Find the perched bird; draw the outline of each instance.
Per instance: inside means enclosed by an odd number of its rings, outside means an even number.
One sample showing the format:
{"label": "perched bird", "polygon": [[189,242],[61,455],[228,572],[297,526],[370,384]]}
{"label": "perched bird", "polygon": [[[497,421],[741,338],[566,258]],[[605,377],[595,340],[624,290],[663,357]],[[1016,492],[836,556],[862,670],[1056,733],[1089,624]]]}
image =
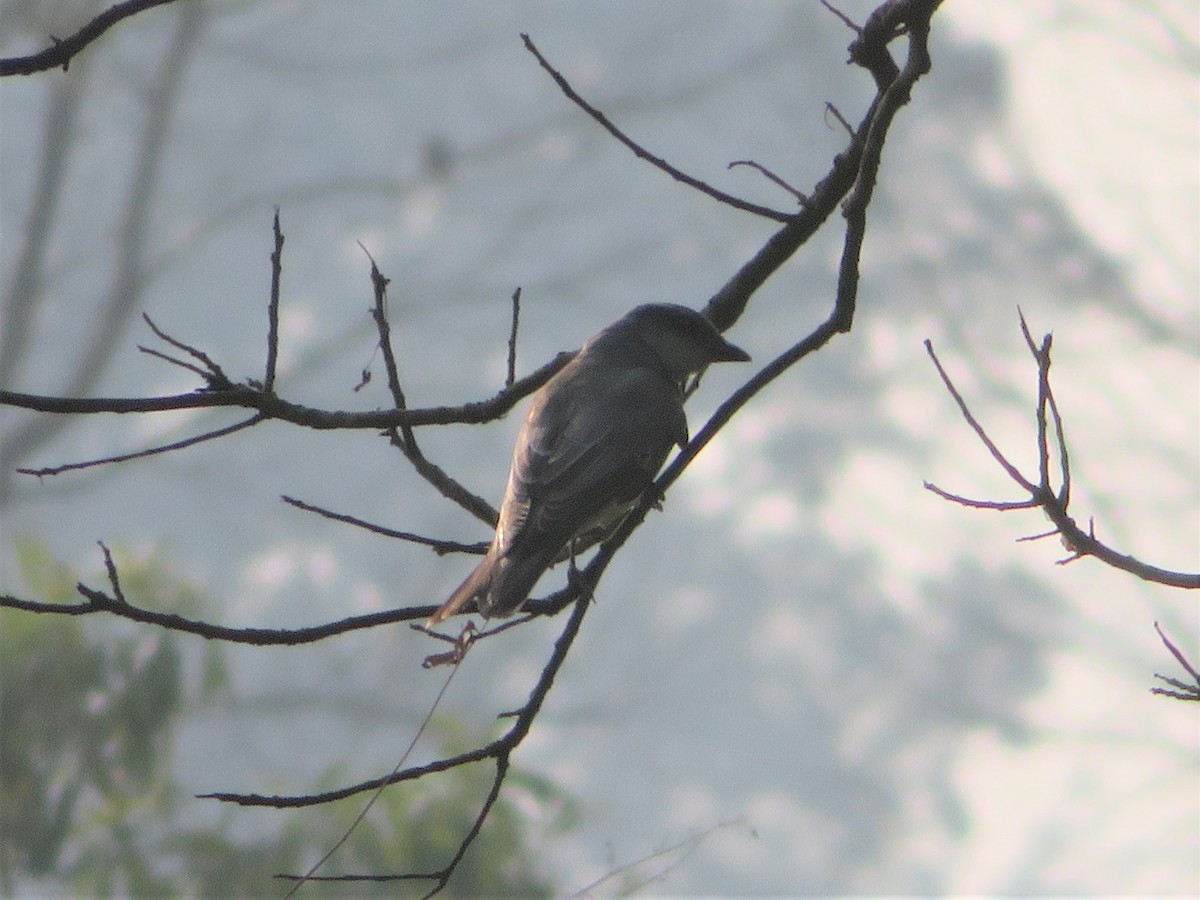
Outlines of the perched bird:
{"label": "perched bird", "polygon": [[510,472],[492,543],[477,567],[428,620],[430,627],[456,613],[474,598],[479,612],[488,618],[513,615],[524,604],[538,579],[577,537],[601,535],[618,524],[654,478],[673,446],[687,444],[688,428],[683,406],[685,379],[716,361],[749,361],[749,354],[725,340],[707,318],[686,306],[649,303],[636,308],[588,340],[572,360],[535,394],[514,448]]}

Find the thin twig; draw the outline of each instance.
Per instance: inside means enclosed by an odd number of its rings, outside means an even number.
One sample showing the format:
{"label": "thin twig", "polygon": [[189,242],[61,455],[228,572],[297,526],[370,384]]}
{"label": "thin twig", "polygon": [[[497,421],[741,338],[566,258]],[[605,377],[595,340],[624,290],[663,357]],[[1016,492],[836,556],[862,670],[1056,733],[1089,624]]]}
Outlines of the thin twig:
{"label": "thin twig", "polygon": [[948,501],[972,508],[1006,511],[1018,509],[1035,508],[1040,505],[1037,500],[1031,499],[1016,501],[993,501],[969,498],[946,491],[930,481],[925,481],[922,486],[927,490]]}
{"label": "thin twig", "polygon": [[1047,491],[1051,490],[1048,469],[1048,447],[1044,438],[1045,422],[1045,406],[1049,408],[1055,429],[1061,481],[1057,494],[1058,503],[1065,509],[1069,506],[1071,483],[1069,457],[1063,423],[1049,379],[1051,360],[1052,334],[1045,334],[1040,349],[1035,345],[1022,310],[1018,307],[1020,327],[1027,346],[1037,363],[1039,372],[1039,454],[1042,461],[1042,488]]}
{"label": "thin twig", "polygon": [[727,165],[727,169],[732,169],[736,167],[748,167],[752,168],[793,196],[802,207],[807,205],[809,201],[807,196],[770,170],[753,160],[734,160]]}
{"label": "thin twig", "polygon": [[[398,425],[386,429],[392,443],[405,457],[417,473],[446,497],[485,522],[494,526],[498,513],[490,504],[466,488],[439,466],[424,456],[418,445],[412,423],[403,418]],[[360,246],[371,261],[371,277],[374,293],[373,315],[379,337],[378,348],[383,357],[387,374],[389,387],[397,412],[406,411],[406,398],[400,382],[397,364],[392,344],[387,302],[387,286],[391,281],[381,273],[372,256],[360,242]],[[515,382],[510,381],[507,387],[512,387]]]}
{"label": "thin twig", "polygon": [[111,553],[108,547],[103,542],[97,541],[98,545],[101,549],[103,554],[106,571],[113,594],[113,602],[121,606],[129,606],[120,584],[117,569]]}
{"label": "thin twig", "polygon": [[210,377],[210,373],[196,365],[177,358],[158,350],[138,344],[137,349],[141,352],[153,357],[158,358],[189,371],[206,380]]}
{"label": "thin twig", "polygon": [[[75,587],[86,602],[70,604],[32,601],[10,595],[0,595],[0,608],[14,609],[37,614],[77,616],[104,613],[174,631],[193,634],[209,639],[259,646],[292,646],[311,643],[349,632],[402,622],[426,619],[437,609],[436,605],[417,606],[351,617],[317,626],[292,629],[234,628],[186,618],[180,615],[141,608],[130,603],[122,596],[112,596],[80,582]],[[113,580],[113,570],[109,569],[110,587]]]}
{"label": "thin twig", "polygon": [[224,437],[258,424],[266,419],[263,415],[256,414],[240,422],[167,444],[133,452],[37,469],[29,468],[16,468],[16,472],[37,477],[54,476],[70,471],[80,470],[145,458],[179,450]]}
{"label": "thin twig", "polygon": [[[943,383],[977,436],[1014,482],[1029,492],[1029,500],[1015,503],[968,500],[948,493],[926,482],[926,487],[948,500],[971,506],[1001,510],[1040,507],[1055,527],[1053,531],[1026,539],[1032,539],[1057,534],[1070,552],[1068,556],[1056,561],[1056,565],[1066,565],[1088,556],[1149,582],[1187,589],[1200,589],[1200,573],[1173,571],[1146,563],[1130,555],[1119,553],[1096,538],[1094,519],[1090,519],[1087,531],[1083,531],[1068,511],[1070,470],[1062,420],[1049,379],[1051,336],[1047,334],[1040,346],[1035,344],[1022,314],[1021,319],[1022,334],[1038,366],[1038,401],[1035,409],[1036,429],[1035,441],[1039,457],[1040,484],[1035,485],[1006,460],[976,420],[942,366],[927,339],[925,345]],[[1057,494],[1050,485],[1049,447],[1047,409],[1052,417],[1057,435],[1057,450],[1063,482]]]}
{"label": "thin twig", "polygon": [[853,138],[855,133],[853,128],[837,107],[831,102],[826,102],[825,106],[827,114],[831,114],[836,119],[851,138]]}
{"label": "thin twig", "polygon": [[[1031,542],[1047,538],[1062,535],[1057,527],[1047,531],[1016,538],[1016,542]],[[1031,506],[1039,505],[1033,501],[1029,501]]]}
{"label": "thin twig", "polygon": [[721,191],[683,172],[647,150],[630,138],[600,111],[587,102],[571,86],[564,76],[547,61],[526,33],[522,33],[521,37],[526,47],[569,99],[582,109],[615,138],[629,149],[639,158],[648,162],[674,179],[695,189],[720,202],[737,209],[779,222],[791,221],[793,215],[743,200]]}
{"label": "thin twig", "polygon": [[1040,349],[1034,342],[1022,312],[1018,306],[1021,330],[1027,346],[1037,365],[1038,371],[1038,392],[1035,416],[1039,465],[1039,485],[1043,491],[1051,491],[1049,468],[1050,451],[1049,446],[1047,412],[1050,393],[1049,371],[1050,365],[1051,334],[1045,334]]}
{"label": "thin twig", "polygon": [[1200,688],[1200,672],[1191,664],[1177,647],[1168,639],[1156,620],[1154,626],[1164,645],[1179,663],[1197,684]]}
{"label": "thin twig", "polygon": [[857,34],[861,34],[863,29],[855,23],[846,15],[836,8],[827,0],[821,0],[821,4],[844,24]]}
{"label": "thin twig", "polygon": [[[306,881],[312,880],[318,871],[348,840],[381,796],[386,785],[382,785],[371,797],[341,836],[325,854],[307,870],[303,876],[297,878],[285,895],[285,900],[295,895]],[[412,753],[417,743],[427,730],[430,723],[458,670],[456,665],[447,675],[440,689],[410,741],[392,771],[392,776],[399,772]],[[290,878],[294,876],[276,875],[280,878]]]}
{"label": "thin twig", "polygon": [[186,353],[201,363],[206,371],[203,375],[211,390],[223,390],[233,387],[233,383],[226,375],[220,366],[204,352],[169,335],[159,328],[149,315],[143,312],[142,317],[147,325],[157,337],[172,346]]}
{"label": "thin twig", "polygon": [[[372,282],[374,301],[372,312],[378,334],[378,347],[383,357],[388,380],[388,386],[397,410],[405,410],[407,406],[406,398],[400,382],[397,364],[391,340],[391,332],[387,306],[387,288],[391,280],[382,274],[370,253],[360,240],[359,245],[371,263],[370,276]],[[409,423],[403,421],[399,426],[405,447],[414,452],[418,452],[414,434]]]}
{"label": "thin twig", "polygon": [[484,554],[490,542],[465,543],[431,538],[409,532],[391,529],[347,514],[334,512],[328,509],[311,504],[283,494],[281,499],[290,505],[303,511],[315,513],[325,518],[364,529],[373,533],[429,547],[439,556],[454,553]]}
{"label": "thin twig", "polygon": [[926,339],[923,343],[945,387],[955,401],[962,415],[980,440],[1013,481],[1033,495],[1037,492],[1035,486],[1029,481],[1009,462],[990,438],[972,413],[961,395],[941,364],[933,348],[930,340]]}
{"label": "thin twig", "polygon": [[282,272],[282,254],[284,243],[284,237],[281,230],[279,206],[275,206],[273,221],[274,247],[270,257],[272,270],[269,302],[268,307],[268,325],[267,354],[263,387],[265,393],[273,393],[276,375],[278,353],[280,288]]}
{"label": "thin twig", "polygon": [[505,383],[505,389],[511,388],[516,378],[517,345],[520,311],[521,288],[518,286],[514,291],[511,298],[511,322],[508,346],[507,371]]}

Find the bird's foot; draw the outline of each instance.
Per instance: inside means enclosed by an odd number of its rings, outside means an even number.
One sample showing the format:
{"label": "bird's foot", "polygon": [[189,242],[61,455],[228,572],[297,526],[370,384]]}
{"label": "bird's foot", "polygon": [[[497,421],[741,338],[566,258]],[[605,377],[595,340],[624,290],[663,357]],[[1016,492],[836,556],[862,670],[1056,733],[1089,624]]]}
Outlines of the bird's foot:
{"label": "bird's foot", "polygon": [[470,647],[474,642],[479,632],[473,620],[468,620],[456,638],[452,638],[429,631],[425,631],[430,635],[453,642],[453,648],[443,653],[431,654],[422,661],[422,668],[428,669],[445,665],[456,665],[462,661]]}

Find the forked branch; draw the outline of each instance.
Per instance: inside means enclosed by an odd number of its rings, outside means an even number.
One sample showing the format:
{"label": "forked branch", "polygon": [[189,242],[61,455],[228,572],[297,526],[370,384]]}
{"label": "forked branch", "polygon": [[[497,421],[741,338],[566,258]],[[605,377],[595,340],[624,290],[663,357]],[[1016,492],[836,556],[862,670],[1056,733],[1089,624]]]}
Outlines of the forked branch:
{"label": "forked branch", "polygon": [[[947,491],[928,481],[923,486],[945,499],[971,508],[1007,511],[1017,509],[1041,508],[1054,526],[1054,530],[1024,539],[1035,539],[1058,535],[1070,554],[1058,562],[1065,565],[1088,555],[1146,581],[1187,589],[1200,588],[1200,574],[1168,570],[1119,552],[1096,537],[1094,520],[1085,531],[1070,514],[1071,469],[1062,419],[1050,382],[1052,335],[1045,335],[1040,345],[1035,343],[1022,313],[1019,322],[1026,344],[1038,368],[1038,396],[1034,414],[1036,425],[1035,441],[1040,470],[1036,477],[1024,475],[1006,456],[989,436],[969,407],[938,358],[930,341],[925,340],[925,347],[944,385],[955,401],[964,418],[1009,478],[1028,495],[1020,499],[1005,501],[973,499]],[[1057,461],[1058,487],[1054,486],[1051,471],[1051,458]]]}

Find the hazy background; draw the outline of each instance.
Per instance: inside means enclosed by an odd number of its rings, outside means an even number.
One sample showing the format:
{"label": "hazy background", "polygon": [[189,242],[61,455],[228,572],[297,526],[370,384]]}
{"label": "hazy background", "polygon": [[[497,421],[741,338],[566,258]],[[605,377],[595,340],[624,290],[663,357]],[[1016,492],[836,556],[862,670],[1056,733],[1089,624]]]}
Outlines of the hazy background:
{"label": "hazy background", "polygon": [[[1199,710],[1149,695],[1153,671],[1178,674],[1151,626],[1158,619],[1196,661],[1197,599],[1085,561],[1059,568],[1060,544],[1012,542],[1048,527],[1040,514],[965,511],[922,490],[923,478],[972,497],[1017,496],[946,397],[921,345],[930,337],[996,441],[1032,471],[1035,373],[1017,328],[1018,303],[1036,334],[1055,331],[1054,378],[1074,455],[1074,513],[1119,549],[1171,569],[1200,567],[1200,219],[1197,15],[1183,2],[949,4],[934,18],[933,67],[892,130],[870,216],[856,329],[775,383],[712,443],[609,571],[583,633],[517,763],[551,779],[580,803],[580,827],[538,842],[541,863],[565,894],[605,872],[724,823],[651,891],[665,894],[956,893],[1195,893],[1200,890]],[[352,393],[374,344],[364,243],[390,278],[393,333],[410,405],[454,403],[488,396],[502,385],[511,290],[524,289],[519,369],[524,374],[643,301],[702,304],[770,234],[774,226],[715,204],[638,161],[568,103],[519,42],[525,30],[580,91],[653,152],[732,193],[787,209],[789,199],[734,159],[754,159],[807,191],[847,142],[825,102],[856,123],[872,94],[868,75],[844,64],[850,32],[816,2],[323,3],[261,1],[164,7],[122,24],[62,72],[0,83],[0,284],[10,291],[44,153],[46,109],[68,78],[81,90],[38,310],[4,388],[53,394],[68,390],[73,364],[105,340],[95,324],[110,297],[129,300],[111,355],[87,395],[149,395],[194,389],[195,378],[137,352],[143,311],[241,377],[262,377],[272,207],[280,206],[285,234],[280,394],[315,407],[368,409],[389,404],[379,361],[371,387]],[[35,536],[101,585],[97,540],[147,553],[158,548],[205,589],[208,619],[232,625],[299,626],[392,606],[440,601],[470,567],[286,508],[281,493],[395,527],[464,541],[486,538],[486,529],[436,495],[373,433],[314,433],[275,424],[177,454],[37,482],[11,471],[121,452],[234,421],[234,414],[75,419],[4,463],[4,533]],[[352,782],[389,771],[442,680],[418,667],[431,642],[397,626],[292,650],[229,648],[239,702],[193,715],[174,752],[188,789],[305,792],[333,764]],[[841,236],[836,219],[761,291],[730,337],[763,364],[825,317],[832,301]],[[521,704],[561,623],[556,620],[508,633],[473,650],[444,705],[472,735],[487,736],[494,714]],[[421,431],[425,452],[482,495],[498,501],[519,414],[498,425]],[[139,206],[147,216],[144,243],[128,257],[129,187],[150,100],[167,86],[166,57],[179,65],[159,170]],[[3,3],[3,54],[27,52],[79,27],[80,5]],[[714,369],[688,409],[693,429],[751,367]],[[239,828],[278,828],[282,813],[237,811]],[[1,410],[0,430],[14,436],[45,418]],[[527,797],[528,826],[537,833],[547,813]],[[850,1],[841,8],[861,20],[874,4]]]}

